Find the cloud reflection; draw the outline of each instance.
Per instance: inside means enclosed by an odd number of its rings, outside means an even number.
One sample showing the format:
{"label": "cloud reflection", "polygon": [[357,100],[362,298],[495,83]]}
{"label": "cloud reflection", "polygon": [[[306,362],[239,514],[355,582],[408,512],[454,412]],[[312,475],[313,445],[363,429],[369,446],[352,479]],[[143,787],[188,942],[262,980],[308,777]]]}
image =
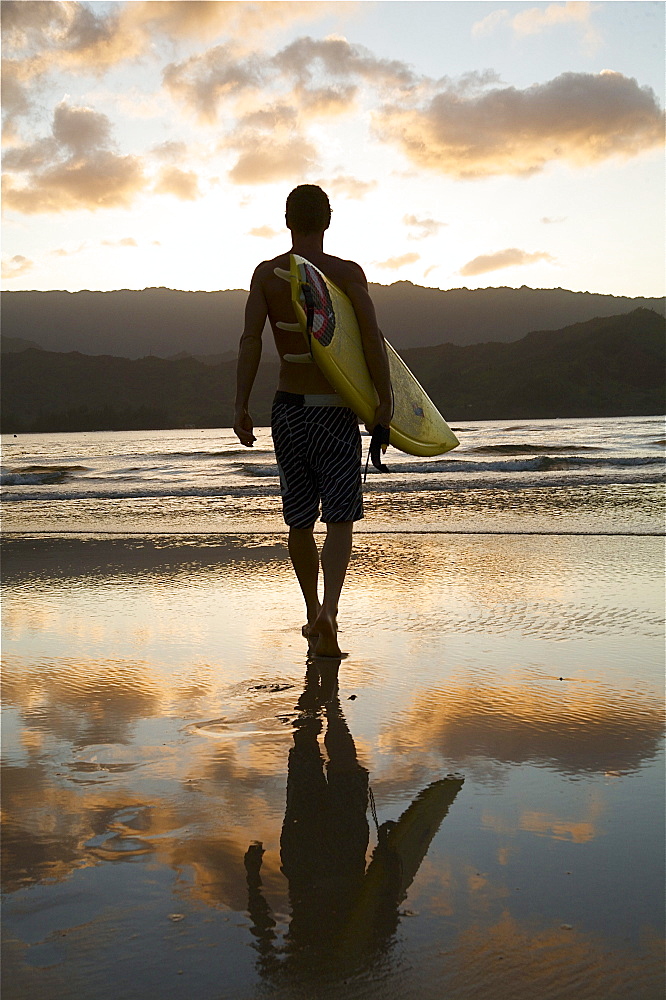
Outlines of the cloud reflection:
{"label": "cloud reflection", "polygon": [[420,753],[426,746],[446,761],[455,761],[480,777],[494,773],[496,765],[532,764],[552,768],[569,775],[612,771],[624,773],[636,770],[658,754],[664,729],[662,707],[656,699],[637,691],[621,692],[596,684],[552,680],[551,689],[512,683],[499,688],[475,681],[471,683],[457,682],[443,690],[418,691],[407,711],[382,734],[383,747],[393,754]]}

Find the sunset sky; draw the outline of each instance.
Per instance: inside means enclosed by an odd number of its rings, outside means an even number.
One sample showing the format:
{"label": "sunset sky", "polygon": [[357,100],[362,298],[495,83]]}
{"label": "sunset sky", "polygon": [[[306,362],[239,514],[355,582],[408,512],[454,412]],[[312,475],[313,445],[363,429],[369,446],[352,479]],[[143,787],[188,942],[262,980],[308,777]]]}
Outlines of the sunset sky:
{"label": "sunset sky", "polygon": [[370,280],[387,284],[400,279],[442,288],[530,285],[635,296],[664,295],[663,131],[664,5],[650,2],[255,2],[20,2],[3,2],[3,287],[7,289],[247,288],[255,263],[289,248],[283,201],[296,183],[320,183],[332,197],[333,222],[325,244],[329,252],[359,260]]}

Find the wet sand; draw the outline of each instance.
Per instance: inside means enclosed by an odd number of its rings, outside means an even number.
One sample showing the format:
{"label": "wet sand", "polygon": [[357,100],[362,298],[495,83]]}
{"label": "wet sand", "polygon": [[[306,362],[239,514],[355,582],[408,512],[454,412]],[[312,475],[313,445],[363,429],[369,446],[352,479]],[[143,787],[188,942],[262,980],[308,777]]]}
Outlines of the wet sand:
{"label": "wet sand", "polygon": [[301,603],[281,534],[248,536],[12,538],[5,542],[3,565],[3,997],[59,1000],[315,998],[552,998],[663,997],[663,546],[660,538],[587,536],[359,535],[340,611],[341,645],[350,654],[339,667],[307,660]]}

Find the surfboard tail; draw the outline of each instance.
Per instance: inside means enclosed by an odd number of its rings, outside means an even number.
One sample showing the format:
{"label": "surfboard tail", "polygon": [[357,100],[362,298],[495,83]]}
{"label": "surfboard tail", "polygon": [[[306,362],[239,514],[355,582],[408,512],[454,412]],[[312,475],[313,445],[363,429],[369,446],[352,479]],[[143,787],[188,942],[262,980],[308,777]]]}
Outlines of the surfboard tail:
{"label": "surfboard tail", "polygon": [[367,870],[356,905],[339,944],[341,960],[352,967],[376,948],[393,932],[398,920],[398,908],[414,879],[441,824],[464,782],[463,777],[450,775],[431,784],[420,793],[396,822],[386,822],[380,829],[380,839]]}

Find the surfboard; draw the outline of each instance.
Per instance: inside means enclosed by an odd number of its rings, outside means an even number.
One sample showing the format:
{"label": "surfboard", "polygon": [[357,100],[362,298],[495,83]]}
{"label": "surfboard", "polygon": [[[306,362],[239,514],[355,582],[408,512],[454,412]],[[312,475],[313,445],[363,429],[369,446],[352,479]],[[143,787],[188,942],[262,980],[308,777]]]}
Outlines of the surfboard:
{"label": "surfboard", "polygon": [[[377,404],[377,395],[365,360],[359,327],[351,300],[314,265],[299,255],[290,254],[290,272],[276,269],[276,274],[290,281],[293,307],[297,318],[297,324],[277,324],[285,328],[301,330],[307,343],[308,355],[290,357],[295,361],[314,361],[342,399],[364,423],[372,421]],[[386,341],[394,399],[394,411],[390,427],[390,444],[406,453],[418,456],[434,456],[448,452],[459,445],[459,441],[425,391],[392,346]]]}
{"label": "surfboard", "polygon": [[357,899],[339,943],[339,953],[342,964],[353,966],[379,942],[386,933],[391,934],[397,925],[399,908],[415,878],[433,840],[464,782],[463,776],[450,775],[433,783],[421,791],[397,821],[384,823],[379,829],[379,841],[367,870]]}

